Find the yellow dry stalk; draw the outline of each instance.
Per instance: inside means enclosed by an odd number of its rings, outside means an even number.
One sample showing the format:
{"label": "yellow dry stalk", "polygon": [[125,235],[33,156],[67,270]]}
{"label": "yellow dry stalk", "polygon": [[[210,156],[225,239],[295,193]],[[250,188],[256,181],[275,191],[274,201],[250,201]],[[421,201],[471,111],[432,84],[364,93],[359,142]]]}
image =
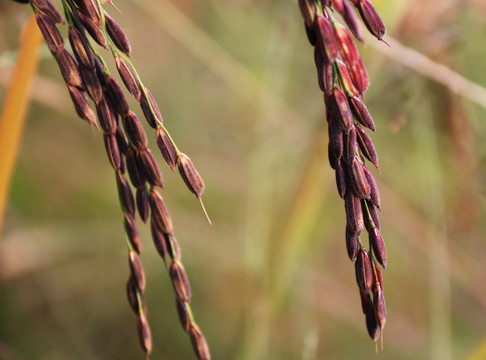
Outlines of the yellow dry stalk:
{"label": "yellow dry stalk", "polygon": [[42,42],[42,36],[39,30],[33,15],[31,15],[22,32],[20,40],[20,49],[19,54],[0,117],[0,235],[2,228],[2,224],[9,191],[10,182],[12,177],[16,158],[26,114],[30,98],[29,94],[33,79],[37,69],[39,48]]}

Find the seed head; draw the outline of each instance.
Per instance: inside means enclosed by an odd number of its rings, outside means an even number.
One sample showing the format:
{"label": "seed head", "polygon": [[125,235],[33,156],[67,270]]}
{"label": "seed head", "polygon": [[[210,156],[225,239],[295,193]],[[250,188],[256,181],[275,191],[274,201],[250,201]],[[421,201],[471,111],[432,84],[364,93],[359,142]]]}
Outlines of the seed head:
{"label": "seed head", "polygon": [[354,96],[348,100],[351,106],[351,109],[358,122],[365,127],[369,128],[373,131],[375,131],[375,127],[374,122],[368,110],[363,102],[356,96]]}
{"label": "seed head", "polygon": [[353,191],[347,191],[345,197],[345,209],[346,213],[347,225],[351,230],[361,233],[364,225],[360,199],[354,195]]}
{"label": "seed head", "polygon": [[315,47],[315,62],[317,70],[318,78],[318,83],[321,91],[329,95],[333,86],[333,73],[332,64],[326,58],[324,54],[320,51],[319,47]]}
{"label": "seed head", "polygon": [[387,258],[386,247],[382,236],[378,228],[375,226],[369,233],[369,239],[375,255],[377,261],[382,265],[384,269],[386,269],[387,263]]}
{"label": "seed head", "polygon": [[166,132],[163,128],[157,128],[156,135],[156,141],[162,155],[164,159],[170,168],[174,170],[177,163],[177,152],[171,140]]}
{"label": "seed head", "polygon": [[358,198],[363,199],[370,199],[370,186],[364,173],[363,166],[359,159],[355,156],[353,161],[349,172],[350,182],[351,187],[354,193]]}
{"label": "seed head", "polygon": [[75,58],[65,49],[63,48],[56,53],[55,54],[56,58],[60,69],[64,79],[67,84],[83,89],[83,84],[81,78]]}
{"label": "seed head", "polygon": [[131,50],[130,42],[122,29],[118,23],[110,16],[105,12],[105,22],[108,34],[114,43],[116,47],[128,56],[130,56]]}
{"label": "seed head", "polygon": [[123,210],[132,216],[132,219],[135,215],[135,207],[133,195],[131,191],[130,187],[126,179],[123,174],[119,171],[117,174],[117,185],[120,202]]}
{"label": "seed head", "polygon": [[143,150],[147,148],[148,144],[147,136],[141,123],[139,119],[136,114],[130,111],[122,118],[123,122],[125,133],[133,147],[139,150]]}
{"label": "seed head", "polygon": [[83,13],[78,13],[78,16],[83,26],[93,39],[100,45],[106,49],[108,49],[108,45],[105,37],[103,32],[101,28],[101,24],[98,25],[91,17],[81,14]]}
{"label": "seed head", "polygon": [[145,187],[136,190],[136,201],[138,212],[143,222],[144,222],[148,219],[149,213],[148,197],[146,188]]}
{"label": "seed head", "polygon": [[325,52],[328,62],[332,63],[336,59],[338,55],[338,47],[333,32],[333,28],[331,23],[329,19],[322,14],[317,14],[315,22],[315,30],[317,34],[318,42],[321,50]]}
{"label": "seed head", "polygon": [[103,91],[98,77],[96,73],[93,69],[90,69],[80,64],[79,69],[82,81],[84,85],[84,88],[88,94],[93,100],[97,104],[102,100],[103,96]]}
{"label": "seed head", "polygon": [[116,171],[120,170],[120,166],[121,158],[117,141],[116,136],[114,135],[104,133],[103,135],[105,147],[106,152],[108,156],[108,158],[112,166]]}
{"label": "seed head", "polygon": [[363,42],[363,31],[361,25],[355,12],[352,7],[348,2],[349,1],[344,0],[343,3],[343,11],[341,14],[348,27],[355,37],[361,42]]}
{"label": "seed head", "polygon": [[342,131],[346,133],[352,129],[354,122],[346,96],[343,92],[339,87],[335,86],[332,91],[332,93],[329,97],[330,110],[337,119]]}
{"label": "seed head", "polygon": [[[366,201],[362,201],[362,208],[365,228],[369,231],[376,226],[379,230],[380,228],[380,223],[376,208],[370,200],[364,200]],[[369,214],[371,216],[368,216],[368,212]]]}
{"label": "seed head", "polygon": [[330,150],[331,150],[335,158],[338,159],[342,157],[344,144],[343,143],[343,133],[341,127],[333,113],[329,112],[327,117],[328,121],[328,130]]}
{"label": "seed head", "polygon": [[[57,25],[64,24],[64,20],[60,12],[50,0],[33,0],[35,7],[51,18],[53,22]],[[28,0],[17,0],[15,1],[26,3],[28,3]]]}
{"label": "seed head", "polygon": [[310,28],[313,26],[316,12],[314,2],[311,0],[299,0],[298,3],[306,26]]}
{"label": "seed head", "polygon": [[[126,288],[127,298],[131,308],[134,313],[138,315],[140,311],[140,308],[142,308],[143,313],[146,313],[146,307],[144,294],[140,291],[137,298],[137,288],[135,284],[132,276],[130,276],[130,277],[126,284]],[[140,307],[138,298],[140,298],[142,303]]]}
{"label": "seed head", "polygon": [[366,323],[368,332],[372,340],[376,343],[379,337],[380,331],[379,327],[377,323],[373,305],[371,301],[370,302],[367,309],[365,314],[366,316]]}
{"label": "seed head", "polygon": [[194,350],[199,360],[210,360],[211,358],[209,347],[205,338],[201,331],[196,324],[191,324],[189,331],[189,333]]}
{"label": "seed head", "polygon": [[120,151],[122,154],[126,154],[128,150],[128,143],[124,133],[122,129],[119,125],[117,125],[116,134],[116,136],[118,144]]}
{"label": "seed head", "polygon": [[154,220],[154,217],[151,217],[151,221],[150,222],[152,238],[156,249],[161,257],[165,262],[165,260],[167,253],[167,246],[164,234],[159,228],[156,224]]}
{"label": "seed head", "polygon": [[371,203],[379,209],[381,209],[381,205],[379,192],[378,187],[376,183],[374,178],[371,173],[366,167],[367,166],[363,166],[363,168],[367,181],[370,186],[370,199]]}
{"label": "seed head", "polygon": [[363,21],[370,32],[373,35],[379,40],[383,40],[382,39],[386,31],[386,27],[381,18],[372,4],[369,0],[360,0],[358,3],[358,9],[363,20]]}
{"label": "seed head", "polygon": [[329,163],[332,169],[336,170],[336,164],[337,160],[334,154],[333,153],[331,146],[331,144],[329,141],[328,148],[328,157]]}
{"label": "seed head", "polygon": [[139,172],[143,175],[147,182],[153,186],[158,186],[163,188],[162,174],[155,158],[150,150],[148,148],[136,152],[137,156],[136,156]]}
{"label": "seed head", "polygon": [[140,259],[138,255],[135,251],[130,251],[129,254],[129,265],[134,281],[135,284],[140,291],[143,292],[146,284],[144,270],[143,272],[143,267]]}
{"label": "seed head", "polygon": [[68,90],[70,95],[76,111],[81,118],[87,120],[91,124],[97,127],[96,117],[95,113],[89,104],[83,91],[82,91],[75,87],[68,84]]}
{"label": "seed head", "polygon": [[36,12],[35,17],[36,21],[43,36],[49,49],[52,53],[56,53],[64,49],[64,41],[62,36],[56,26],[53,20],[47,15],[41,12]]}
{"label": "seed head", "polygon": [[96,109],[100,125],[103,131],[108,134],[115,134],[117,125],[116,115],[105,98],[102,98],[96,105]]}
{"label": "seed head", "polygon": [[173,227],[171,218],[166,206],[161,195],[153,187],[149,192],[149,202],[151,210],[151,219],[155,226],[156,225],[159,230],[166,234],[173,234]]}
{"label": "seed head", "polygon": [[187,275],[182,264],[177,260],[173,259],[171,263],[169,271],[173,286],[176,293],[177,298],[182,301],[190,302],[191,296],[191,291]]}
{"label": "seed head", "polygon": [[339,50],[339,52],[345,64],[350,68],[356,64],[360,56],[353,39],[350,33],[346,28],[341,25],[335,25],[334,28],[334,33],[336,37],[337,43]]}
{"label": "seed head", "polygon": [[73,0],[78,6],[82,13],[91,19],[98,27],[102,26],[100,11],[98,4],[96,0]]}
{"label": "seed head", "polygon": [[342,61],[338,60],[336,60],[337,63],[340,69],[340,73],[339,80],[343,88],[347,89],[350,92],[355,96],[359,96],[360,95],[353,82],[351,79],[350,74],[347,67]]}
{"label": "seed head", "polygon": [[117,111],[119,115],[124,116],[129,113],[129,107],[128,103],[120,86],[114,77],[108,74],[105,78],[106,94],[111,100],[111,102]]}
{"label": "seed head", "polygon": [[140,100],[141,92],[137,79],[134,73],[126,61],[119,55],[115,55],[115,63],[118,71],[125,85],[128,90],[138,101]]}
{"label": "seed head", "polygon": [[177,164],[180,174],[190,191],[195,194],[198,199],[200,198],[203,192],[205,187],[204,182],[198,172],[191,159],[187,155],[180,153],[177,159]]}
{"label": "seed head", "polygon": [[348,255],[353,262],[355,261],[357,256],[359,245],[359,233],[350,229],[346,226],[346,246],[348,254]]}
{"label": "seed head", "polygon": [[369,160],[378,168],[378,159],[376,151],[373,143],[370,136],[359,126],[357,126],[358,139],[358,143],[362,154],[365,157]]}
{"label": "seed head", "polygon": [[356,278],[358,285],[361,290],[369,291],[373,285],[373,273],[372,264],[370,259],[366,250],[361,249],[358,253],[355,264],[355,268]]}
{"label": "seed head", "polygon": [[[143,93],[140,99],[140,104],[146,120],[149,125],[150,126],[155,129],[159,127],[157,126],[163,124],[162,116],[153,96],[149,90],[145,88],[146,97]],[[151,110],[152,107],[153,113]]]}
{"label": "seed head", "polygon": [[146,315],[142,313],[143,314],[139,314],[138,319],[138,326],[139,338],[141,346],[147,355],[151,353],[152,349],[152,339],[151,332]]}
{"label": "seed head", "polygon": [[383,330],[385,326],[386,322],[386,305],[384,295],[382,290],[380,286],[377,286],[377,287],[373,293],[373,304],[376,321],[381,331],[382,330]]}
{"label": "seed head", "polygon": [[352,165],[357,153],[357,135],[356,131],[355,126],[353,126],[348,133],[344,134],[344,160],[348,166]]}
{"label": "seed head", "polygon": [[127,237],[132,247],[137,253],[141,253],[141,241],[139,233],[134,220],[129,214],[125,213],[124,214],[124,223],[125,231],[127,235]]}
{"label": "seed head", "polygon": [[366,314],[367,310],[370,305],[372,306],[372,301],[370,291],[359,289],[362,307],[363,314]]}
{"label": "seed head", "polygon": [[349,69],[352,81],[359,92],[361,95],[365,92],[369,85],[369,81],[366,69],[361,58],[359,57],[356,63],[350,68]]}
{"label": "seed head", "polygon": [[145,179],[143,173],[139,169],[137,162],[136,155],[136,151],[130,146],[127,151],[126,156],[127,168],[130,179],[134,187],[138,189],[145,187]]}
{"label": "seed head", "polygon": [[68,32],[68,36],[71,47],[75,56],[79,63],[83,65],[86,69],[93,69],[95,65],[94,55],[91,49],[82,35],[79,30],[72,26],[70,26]]}
{"label": "seed head", "polygon": [[341,198],[345,199],[345,195],[347,190],[347,184],[346,171],[341,158],[338,158],[336,162],[336,181],[338,192]]}
{"label": "seed head", "polygon": [[176,304],[179,317],[182,326],[184,330],[184,331],[188,332],[191,324],[191,322],[188,308],[186,303],[177,298],[176,299]]}

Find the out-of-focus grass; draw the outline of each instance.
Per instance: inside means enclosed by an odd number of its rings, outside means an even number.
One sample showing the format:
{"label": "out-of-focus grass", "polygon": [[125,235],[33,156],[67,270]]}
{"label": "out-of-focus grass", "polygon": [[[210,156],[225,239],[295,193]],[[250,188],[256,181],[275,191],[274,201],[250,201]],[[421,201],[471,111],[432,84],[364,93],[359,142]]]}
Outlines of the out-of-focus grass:
{"label": "out-of-focus grass", "polygon": [[[160,105],[166,125],[181,150],[191,155],[207,184],[204,200],[215,225],[208,226],[197,202],[177,176],[161,163],[166,183],[164,197],[171,212],[194,293],[193,308],[197,321],[207,336],[215,359],[375,359],[374,347],[367,335],[354,277],[354,268],[344,249],[344,205],[338,197],[326,153],[317,150],[326,130],[323,101],[317,85],[312,49],[307,42],[297,5],[292,1],[194,1],[174,2],[147,0],[143,6],[137,1],[119,0],[121,14],[111,11],[132,40],[134,64]],[[485,110],[367,46],[359,46],[372,82],[365,99],[378,128],[372,135],[380,158],[381,175],[376,174],[383,198],[382,227],[389,254],[389,269],[384,273],[388,315],[383,359],[463,359],[479,348],[486,334],[482,255],[485,251]],[[136,322],[126,302],[124,288],[128,272],[125,244],[113,175],[106,160],[100,134],[92,136],[88,127],[57,99],[70,102],[53,59],[43,57],[19,157],[0,247],[1,292],[0,358],[10,359],[129,359],[141,357],[136,334]],[[485,85],[485,21],[480,2],[440,1],[375,1],[391,36],[481,85]],[[154,339],[154,358],[191,359],[193,351],[177,320],[171,285],[150,240],[149,232],[139,224],[145,244],[142,256],[148,277],[147,298]],[[0,18],[0,56],[16,49],[20,27],[29,12],[24,6],[4,2]],[[13,63],[1,62],[2,80],[11,70]],[[164,22],[151,6],[172,14]],[[6,86],[2,83],[0,94],[3,100]]]}

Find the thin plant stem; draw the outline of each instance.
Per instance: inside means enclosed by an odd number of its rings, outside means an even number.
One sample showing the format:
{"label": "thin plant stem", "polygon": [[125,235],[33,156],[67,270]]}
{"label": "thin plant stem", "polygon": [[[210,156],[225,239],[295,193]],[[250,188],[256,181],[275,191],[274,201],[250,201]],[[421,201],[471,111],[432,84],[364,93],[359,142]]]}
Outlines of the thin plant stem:
{"label": "thin plant stem", "polygon": [[0,226],[0,234],[1,234],[3,219],[11,180],[27,110],[30,99],[29,95],[33,79],[37,69],[39,49],[43,39],[36,23],[33,13],[25,25],[21,35],[19,56],[17,61],[0,118]]}

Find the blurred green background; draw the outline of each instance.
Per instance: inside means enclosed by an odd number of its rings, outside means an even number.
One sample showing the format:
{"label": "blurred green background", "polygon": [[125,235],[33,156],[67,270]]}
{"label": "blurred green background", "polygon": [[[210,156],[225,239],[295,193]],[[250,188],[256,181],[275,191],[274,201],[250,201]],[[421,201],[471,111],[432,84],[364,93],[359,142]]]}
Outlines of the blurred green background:
{"label": "blurred green background", "polygon": [[[486,1],[447,0],[377,0],[373,2],[387,25],[391,48],[369,37],[359,48],[372,83],[364,98],[375,120],[377,132],[372,134],[380,161],[380,176],[374,170],[382,196],[381,222],[389,257],[384,277],[388,314],[383,353],[377,356],[367,333],[354,276],[354,265],[348,260],[344,240],[345,219],[343,202],[336,193],[333,170],[328,166],[325,112],[313,61],[313,50],[308,43],[296,1],[214,0],[117,0],[120,13],[105,5],[130,37],[134,64],[160,106],[166,126],[180,149],[191,157],[207,183],[203,198],[214,225],[209,226],[197,202],[176,173],[170,171],[155,147],[155,136],[149,127],[150,146],[157,155],[165,178],[164,198],[170,211],[194,294],[192,304],[196,319],[208,339],[214,359],[258,360],[369,359],[486,359],[486,239],[486,110]],[[136,334],[136,320],[125,298],[125,282],[128,276],[127,254],[113,171],[106,160],[101,134],[94,134],[76,115],[54,60],[44,47],[21,146],[0,243],[0,359],[143,359]],[[144,244],[142,258],[148,279],[146,294],[154,342],[153,359],[193,359],[191,346],[178,321],[172,287],[162,263],[152,245],[148,228],[139,222]],[[11,1],[0,2],[0,99],[2,104],[16,57],[19,35],[31,9]],[[475,83],[464,82],[448,69]],[[426,55],[433,63],[417,61]]]}

